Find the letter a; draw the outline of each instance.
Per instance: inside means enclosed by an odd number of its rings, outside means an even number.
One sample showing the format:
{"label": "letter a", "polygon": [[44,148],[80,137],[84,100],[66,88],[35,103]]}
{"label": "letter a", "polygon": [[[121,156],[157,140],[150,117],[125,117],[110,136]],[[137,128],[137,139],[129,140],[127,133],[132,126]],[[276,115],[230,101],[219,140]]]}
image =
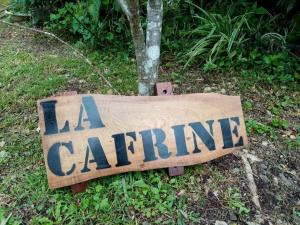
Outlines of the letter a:
{"label": "letter a", "polygon": [[[82,123],[83,122],[89,121],[90,123],[90,129],[100,128],[105,127],[105,126],[102,121],[96,105],[92,96],[86,96],[82,98],[82,103],[80,109],[78,124],[76,128],[74,129],[77,131],[83,130]],[[83,118],[83,110],[85,110],[86,114],[87,114],[87,118]]]}
{"label": "letter a", "polygon": [[[97,165],[96,170],[108,168],[112,167],[111,166],[108,162],[104,152],[101,144],[98,138],[97,137],[93,137],[88,139],[88,143],[85,160],[84,167],[81,171],[83,173],[88,172],[91,170],[88,168],[88,164],[91,163],[96,163]],[[89,154],[91,150],[93,157],[94,155],[94,159],[89,160]]]}

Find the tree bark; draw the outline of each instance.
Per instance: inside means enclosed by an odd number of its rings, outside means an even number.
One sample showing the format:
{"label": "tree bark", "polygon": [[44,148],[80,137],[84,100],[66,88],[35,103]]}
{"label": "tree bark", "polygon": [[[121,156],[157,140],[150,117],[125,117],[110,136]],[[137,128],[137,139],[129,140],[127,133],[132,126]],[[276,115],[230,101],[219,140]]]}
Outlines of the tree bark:
{"label": "tree bark", "polygon": [[148,0],[147,7],[147,20],[146,41],[145,39],[144,32],[142,28],[139,10],[139,0],[117,0],[123,11],[127,17],[130,24],[131,31],[133,42],[135,47],[135,51],[137,66],[137,70],[139,77],[139,95],[154,95],[154,86],[157,81],[159,70],[160,49],[161,39],[162,22],[163,14],[163,4],[162,0]]}
{"label": "tree bark", "polygon": [[147,79],[145,80],[142,79],[140,82],[145,83],[149,88],[151,94],[153,94],[154,86],[157,81],[158,76],[159,72],[160,50],[161,40],[162,22],[163,16],[163,4],[162,0],[149,0],[147,4],[147,21],[146,44],[146,61],[144,66]]}

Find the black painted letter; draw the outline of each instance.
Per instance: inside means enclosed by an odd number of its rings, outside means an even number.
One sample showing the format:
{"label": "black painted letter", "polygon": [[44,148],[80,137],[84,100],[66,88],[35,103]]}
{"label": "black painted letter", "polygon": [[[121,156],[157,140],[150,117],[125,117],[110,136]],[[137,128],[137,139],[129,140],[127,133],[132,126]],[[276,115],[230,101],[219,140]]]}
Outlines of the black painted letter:
{"label": "black painted letter", "polygon": [[211,151],[215,150],[215,144],[213,136],[213,132],[212,125],[214,121],[213,120],[209,120],[205,122],[209,125],[209,133],[200,122],[189,123],[189,127],[190,125],[194,131],[193,133],[194,147],[193,153],[199,153],[202,151],[197,147],[196,137],[195,133],[196,133],[198,137],[202,140],[206,147]]}
{"label": "black painted letter", "polygon": [[176,156],[181,156],[188,155],[189,153],[187,150],[185,136],[184,129],[185,125],[176,125],[171,127],[174,131],[176,143],[177,152]]}
{"label": "black painted letter", "polygon": [[48,166],[52,173],[53,173],[58,176],[63,176],[70,175],[75,169],[75,164],[73,164],[69,170],[65,173],[62,171],[60,157],[60,151],[62,146],[66,147],[67,150],[72,154],[73,154],[73,146],[71,140],[70,142],[62,143],[56,143],[52,145],[48,152],[47,159]]}
{"label": "black painted letter", "polygon": [[[104,152],[101,144],[98,138],[97,137],[93,137],[88,139],[88,144],[86,152],[85,162],[84,167],[81,171],[83,173],[88,172],[91,170],[88,168],[88,164],[91,163],[96,163],[97,165],[96,169],[98,170],[101,169],[110,168],[111,166],[108,162]],[[89,160],[89,154],[90,150],[92,153],[94,158],[93,160]]]}
{"label": "black painted letter", "polygon": [[[117,162],[119,162],[115,165],[118,167],[128,165],[132,163],[129,160],[128,162],[127,147],[125,139],[125,136],[123,133],[119,133],[121,134],[116,134],[111,136],[114,138],[115,146],[117,157]],[[136,133],[134,132],[129,132],[125,134],[130,137],[135,141],[136,141]],[[133,154],[134,152],[133,141],[130,141],[130,145],[128,146],[128,150],[130,150]]]}
{"label": "black painted letter", "polygon": [[[218,120],[221,126],[222,133],[224,146],[223,145],[223,149],[235,147],[243,146],[243,137],[241,136],[239,137],[238,132],[237,126],[241,125],[240,124],[239,117],[234,117],[230,118],[226,118]],[[238,136],[239,138],[238,142],[235,144],[233,144],[232,133],[238,138]],[[236,123],[238,125],[234,125],[234,127],[232,131],[230,125],[230,120]]]}
{"label": "black painted letter", "polygon": [[[56,100],[52,100],[52,101],[41,102],[40,105],[42,106],[44,114],[45,128],[45,130],[44,135],[48,135],[55,134],[59,133],[56,116],[56,113],[55,106],[57,102]],[[69,130],[69,123],[70,122],[66,121],[64,127],[60,130],[61,134],[63,132],[68,132]]]}
{"label": "black painted letter", "polygon": [[[81,104],[79,116],[78,123],[77,127],[75,129],[76,131],[83,130],[82,123],[83,122],[89,121],[90,123],[90,129],[96,128],[100,128],[105,127],[105,126],[102,121],[96,105],[92,96],[86,96],[82,98],[82,104]],[[83,116],[83,111],[84,109],[87,115],[87,118],[82,118]]]}
{"label": "black painted letter", "polygon": [[156,138],[156,142],[157,143],[153,144],[152,134],[151,130],[147,130],[139,132],[141,134],[144,150],[145,157],[144,162],[153,161],[158,159],[155,155],[154,149],[154,145],[158,150],[159,156],[164,159],[168,158],[171,154],[171,152],[169,152],[168,147],[164,144],[163,143],[165,140],[165,136],[166,138],[164,131],[160,129],[153,129],[153,133],[155,134]]}

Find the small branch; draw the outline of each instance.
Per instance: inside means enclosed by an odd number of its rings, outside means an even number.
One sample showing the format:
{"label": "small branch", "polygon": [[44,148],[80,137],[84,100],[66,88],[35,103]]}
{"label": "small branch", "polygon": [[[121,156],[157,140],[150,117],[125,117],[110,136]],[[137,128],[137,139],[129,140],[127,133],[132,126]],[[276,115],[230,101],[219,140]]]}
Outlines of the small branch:
{"label": "small branch", "polygon": [[38,29],[27,27],[18,24],[14,24],[6,21],[0,20],[0,22],[5,24],[23,29],[28,30],[42,34],[43,34],[52,38],[62,43],[72,50],[73,50],[73,52],[80,56],[85,62],[96,70],[98,74],[107,85],[114,91],[119,95],[121,95],[120,94],[106,78],[102,75],[100,70],[86,57],[78,50],[71,45],[64,41],[63,40],[52,33],[43,31]]}
{"label": "small branch", "polygon": [[128,19],[132,16],[130,11],[129,8],[128,4],[126,0],[117,0],[120,6],[125,14],[128,18]]}
{"label": "small branch", "polygon": [[249,184],[248,182],[248,186],[252,195],[252,200],[256,207],[261,211],[261,205],[260,207],[259,197],[257,193],[257,187],[254,178],[252,169],[249,160],[248,162],[248,157],[250,160],[257,161],[261,160],[256,157],[253,157],[253,155],[250,155],[248,156],[247,152],[240,152],[238,155],[242,158],[245,168],[245,170]]}

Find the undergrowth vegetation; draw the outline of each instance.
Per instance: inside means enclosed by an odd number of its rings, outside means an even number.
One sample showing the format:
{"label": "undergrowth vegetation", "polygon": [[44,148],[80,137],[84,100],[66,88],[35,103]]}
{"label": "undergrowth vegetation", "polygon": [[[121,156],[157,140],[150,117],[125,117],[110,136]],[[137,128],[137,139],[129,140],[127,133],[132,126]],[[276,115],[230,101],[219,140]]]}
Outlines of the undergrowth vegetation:
{"label": "undergrowth vegetation", "polygon": [[[162,39],[163,53],[174,56],[180,62],[184,69],[191,66],[200,65],[205,71],[225,69],[229,67],[253,64],[253,62],[262,61],[259,57],[267,60],[266,65],[276,63],[282,52],[299,52],[300,21],[299,10],[299,4],[293,0],[282,0],[273,3],[269,2],[245,0],[237,1],[218,1],[169,0],[164,2],[164,15]],[[35,25],[45,26],[49,30],[63,37],[77,42],[77,46],[83,46],[95,49],[114,49],[133,55],[133,49],[130,37],[130,29],[125,16],[115,0],[100,0],[78,1],[66,0],[60,1],[56,0],[51,2],[34,0],[11,0],[12,4],[22,10],[30,11]],[[142,8],[141,15],[146,16],[146,1],[141,1]],[[299,80],[294,75],[289,73],[290,77],[280,78],[279,79]],[[146,27],[144,19],[141,26]]]}
{"label": "undergrowth vegetation", "polygon": [[[190,62],[200,58],[206,63],[204,68],[216,68],[221,64],[214,64],[220,62],[225,56],[229,62],[238,61],[248,56],[251,48],[255,48],[264,40],[270,44],[272,39],[277,40],[280,48],[285,48],[285,37],[275,32],[271,33],[267,31],[272,29],[273,21],[269,22],[267,27],[263,21],[272,19],[268,11],[262,7],[257,7],[257,5],[243,4],[237,2],[225,7],[229,8],[226,13],[223,11],[218,13],[216,6],[208,10],[203,9],[192,3],[198,11],[194,16],[197,23],[196,28],[186,34],[191,38],[196,39],[195,44],[192,48],[188,50],[185,56],[188,59],[185,65],[187,66]],[[271,47],[268,45],[267,49]]]}
{"label": "undergrowth vegetation", "polygon": [[[264,69],[270,82],[277,81],[285,83],[299,82],[298,67],[296,62],[299,58],[295,58],[293,62],[289,61],[288,53],[299,51],[299,47],[296,43],[299,35],[299,15],[290,13],[298,5],[293,1],[281,1],[275,5],[265,5],[261,2],[249,1],[238,1],[234,2],[224,1],[204,1],[177,0],[173,1],[166,1],[164,5],[164,23],[162,37],[163,55],[175,56],[175,60],[179,61],[185,70],[189,67],[200,66],[205,71],[219,70],[235,67],[240,68],[258,66]],[[45,23],[48,29],[54,32],[66,34],[79,43],[84,43],[93,48],[127,49],[128,54],[133,54],[130,38],[130,28],[116,1],[68,1],[51,11],[50,20]],[[145,15],[146,1],[141,1],[144,6],[141,14]],[[147,23],[143,22],[144,28]]]}

